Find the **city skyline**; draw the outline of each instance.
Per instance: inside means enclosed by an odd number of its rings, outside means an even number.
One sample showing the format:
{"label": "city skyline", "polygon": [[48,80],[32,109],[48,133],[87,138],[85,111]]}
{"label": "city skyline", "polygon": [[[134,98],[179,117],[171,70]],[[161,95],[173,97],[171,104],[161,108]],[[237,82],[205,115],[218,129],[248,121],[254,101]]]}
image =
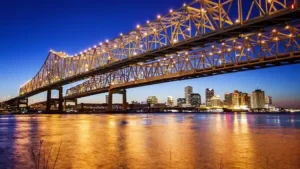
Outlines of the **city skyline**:
{"label": "city skyline", "polygon": [[[116,6],[116,10],[120,10],[121,13],[112,15],[112,20],[120,17],[122,11],[127,14],[122,22],[122,30],[120,30],[117,24],[106,20],[104,14],[109,11],[104,7],[115,4],[112,2],[98,2],[90,1],[83,3],[77,3],[71,4],[64,2],[54,2],[50,4],[38,3],[38,1],[27,3],[21,2],[17,4],[17,11],[11,11],[12,7],[10,2],[5,2],[1,8],[1,14],[8,13],[7,17],[2,24],[3,32],[0,30],[3,47],[0,59],[0,76],[1,80],[0,91],[0,99],[2,100],[8,96],[16,96],[18,93],[18,88],[28,80],[32,78],[45,60],[46,55],[50,48],[60,51],[64,51],[71,54],[76,53],[93,44],[106,39],[115,37],[120,31],[125,32],[132,29],[137,24],[143,24],[146,20],[157,17],[153,14],[166,13],[166,9],[175,8],[181,6],[183,1],[174,2],[170,0],[167,0],[162,3],[157,0],[154,2],[135,3],[138,8],[134,8],[130,11],[124,10],[131,4],[121,3]],[[296,108],[300,103],[300,90],[298,84],[300,81],[300,65],[289,65],[280,67],[249,71],[215,76],[190,80],[180,81],[137,88],[132,89],[128,89],[128,101],[135,100],[141,100],[140,95],[147,96],[149,92],[158,95],[159,100],[166,100],[167,96],[171,95],[175,98],[182,97],[181,87],[189,85],[195,89],[198,88],[194,93],[199,93],[204,96],[203,91],[207,88],[214,88],[216,93],[223,93],[232,91],[236,89],[246,92],[251,92],[258,87],[263,89],[273,97],[274,103],[280,107],[289,107]],[[105,94],[82,99],[78,102],[105,102]],[[47,5],[53,6],[68,5],[68,8],[55,8],[57,13],[62,15],[53,15],[52,10]],[[30,98],[31,102],[39,100],[46,100],[45,93]],[[120,102],[119,96],[115,96],[115,102]],[[76,13],[79,6],[82,11],[81,14]],[[160,2],[160,7],[154,6],[155,2]],[[66,89],[74,85],[64,86],[64,94]],[[61,25],[55,28],[51,25]],[[136,13],[143,13],[143,15],[136,15]],[[69,13],[75,14],[70,17]],[[34,24],[38,26],[35,30]],[[39,13],[38,17],[34,13]],[[222,98],[224,94],[219,94]],[[18,50],[13,49],[17,46]]]}

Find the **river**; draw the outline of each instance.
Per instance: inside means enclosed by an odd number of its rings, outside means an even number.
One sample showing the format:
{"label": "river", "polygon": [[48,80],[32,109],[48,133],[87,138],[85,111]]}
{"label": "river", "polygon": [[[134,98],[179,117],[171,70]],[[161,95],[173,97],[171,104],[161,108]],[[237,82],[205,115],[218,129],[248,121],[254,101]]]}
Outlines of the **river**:
{"label": "river", "polygon": [[107,115],[103,114],[85,115],[0,115],[0,168],[32,169],[37,168],[46,168],[69,169],[109,169],[120,168],[141,169],[145,168],[156,169],[182,169],[192,169],[247,168],[251,169],[268,168],[281,168],[293,169],[300,168],[300,114],[247,114],[243,113],[227,114],[156,114],[125,114]]}

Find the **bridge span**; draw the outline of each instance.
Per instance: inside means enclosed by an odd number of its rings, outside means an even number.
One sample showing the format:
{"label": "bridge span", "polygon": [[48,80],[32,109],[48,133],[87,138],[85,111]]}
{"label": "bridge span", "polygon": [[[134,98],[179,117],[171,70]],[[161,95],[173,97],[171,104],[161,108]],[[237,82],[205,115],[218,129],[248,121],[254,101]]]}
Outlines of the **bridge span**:
{"label": "bridge span", "polygon": [[[298,41],[298,25],[293,23],[300,17],[299,0],[198,0],[182,6],[179,10],[170,10],[168,14],[163,16],[158,15],[156,20],[149,21],[144,25],[138,25],[133,31],[123,34],[112,40],[107,40],[77,54],[70,56],[62,52],[50,51],[46,60],[42,67],[35,77],[21,86],[19,96],[7,101],[9,103],[32,96],[38,93],[55,89],[61,91],[61,86],[88,78],[90,79],[78,87],[68,90],[66,98],[72,98],[81,97],[114,89],[121,89],[180,79],[199,77],[248,69],[253,69],[270,65],[281,65],[287,63],[297,63],[299,50]],[[80,87],[87,88],[85,84],[97,83],[102,77],[107,79],[93,86],[93,90],[89,90],[86,94],[78,91]],[[143,72],[143,75],[134,74],[134,72]],[[60,91],[60,102],[64,99]],[[289,47],[279,47],[282,43]],[[277,31],[281,27],[286,28]],[[46,98],[51,99],[51,96]]]}

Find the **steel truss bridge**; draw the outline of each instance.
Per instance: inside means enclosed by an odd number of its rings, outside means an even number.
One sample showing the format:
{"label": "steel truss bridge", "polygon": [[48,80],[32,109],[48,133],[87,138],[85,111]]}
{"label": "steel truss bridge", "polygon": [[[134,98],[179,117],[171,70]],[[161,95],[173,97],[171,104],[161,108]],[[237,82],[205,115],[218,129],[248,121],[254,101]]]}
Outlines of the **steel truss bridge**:
{"label": "steel truss bridge", "polygon": [[[72,56],[60,52],[50,51],[46,60],[36,76],[20,88],[19,96],[6,102],[11,102],[32,96],[41,92],[57,89],[61,91],[61,86],[85,79],[90,79],[82,84],[67,90],[66,99],[73,99],[99,93],[109,92],[110,103],[112,93],[120,93],[125,96],[122,102],[126,101],[126,88],[147,85],[169,81],[201,77],[252,69],[296,63],[299,61],[299,29],[298,18],[300,18],[300,0],[196,0],[191,3],[185,4],[178,10],[170,10],[168,14],[163,16],[159,15],[154,21],[149,21],[144,25],[139,25],[133,30],[125,34],[121,34],[114,39],[103,42]],[[49,100],[48,107],[52,105]],[[51,99],[51,95],[47,100]]]}

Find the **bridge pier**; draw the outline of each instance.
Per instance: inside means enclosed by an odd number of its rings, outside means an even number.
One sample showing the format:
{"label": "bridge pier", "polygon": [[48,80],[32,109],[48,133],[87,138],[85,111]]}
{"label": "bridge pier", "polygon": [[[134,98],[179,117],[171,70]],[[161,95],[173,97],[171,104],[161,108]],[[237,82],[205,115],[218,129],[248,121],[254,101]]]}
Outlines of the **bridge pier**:
{"label": "bridge pier", "polygon": [[64,111],[66,111],[67,107],[67,103],[70,102],[74,103],[75,104],[74,107],[75,105],[75,110],[77,110],[77,104],[78,106],[77,99],[67,99],[65,100],[64,101]]}
{"label": "bridge pier", "polygon": [[[54,102],[55,104],[55,100],[58,100],[58,111],[61,113],[63,110],[63,88],[61,87],[57,87],[59,88],[52,89],[48,89],[47,92],[46,110],[47,114],[48,113],[51,111],[51,107]],[[52,96],[52,90],[58,90],[59,94],[57,95],[59,96],[58,99],[53,99]]]}
{"label": "bridge pier", "polygon": [[108,101],[108,111],[113,111],[113,94],[122,94],[122,110],[125,111],[127,110],[127,98],[126,89],[121,89],[117,90],[109,90]]}
{"label": "bridge pier", "polygon": [[21,108],[28,109],[28,98],[21,98],[23,99],[18,99],[17,102],[17,107],[18,111],[21,111],[23,109]]}

